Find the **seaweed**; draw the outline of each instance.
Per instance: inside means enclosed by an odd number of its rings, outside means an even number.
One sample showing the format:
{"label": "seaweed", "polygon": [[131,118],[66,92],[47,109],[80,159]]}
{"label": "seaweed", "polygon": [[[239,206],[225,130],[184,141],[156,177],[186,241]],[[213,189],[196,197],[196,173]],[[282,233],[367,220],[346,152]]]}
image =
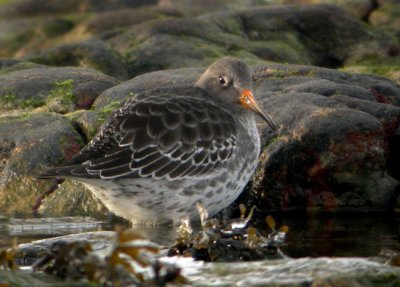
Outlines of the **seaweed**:
{"label": "seaweed", "polygon": [[184,256],[192,257],[196,260],[200,260],[218,262],[246,261],[266,259],[274,259],[285,258],[285,255],[280,251],[279,247],[283,245],[285,241],[285,236],[289,229],[286,225],[276,230],[276,224],[272,216],[267,216],[266,221],[271,231],[261,231],[250,224],[255,208],[253,207],[246,216],[246,209],[244,205],[240,204],[240,210],[241,214],[239,218],[227,221],[221,220],[214,218],[209,219],[207,210],[200,204],[197,205],[201,220],[201,230],[194,234],[192,228],[187,220],[183,220],[178,230],[178,236],[175,243],[168,251],[169,256],[183,255]]}
{"label": "seaweed", "polygon": [[[159,251],[158,246],[138,235],[134,230],[116,227],[116,238],[111,251],[105,258],[101,258],[93,253],[93,249],[90,243],[83,241],[66,242],[61,240],[54,243],[44,256],[33,264],[33,270],[42,272],[54,275],[63,279],[74,280],[86,280],[101,286],[166,286],[168,282],[183,283],[187,281],[180,273],[180,269],[174,265],[163,263],[156,259],[155,256]],[[153,276],[144,276],[145,268],[150,268],[153,272]]]}

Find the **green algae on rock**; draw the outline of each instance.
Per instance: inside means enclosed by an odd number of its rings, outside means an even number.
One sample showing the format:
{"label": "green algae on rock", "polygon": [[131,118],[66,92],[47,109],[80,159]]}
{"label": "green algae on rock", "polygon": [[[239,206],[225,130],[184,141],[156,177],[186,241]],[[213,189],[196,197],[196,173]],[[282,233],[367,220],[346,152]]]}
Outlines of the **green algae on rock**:
{"label": "green algae on rock", "polygon": [[63,113],[73,111],[80,108],[89,108],[95,99],[102,91],[119,83],[118,81],[103,74],[90,69],[69,67],[57,68],[51,68],[40,66],[40,67],[10,72],[6,74],[0,75],[0,99],[1,108],[9,110],[16,108],[34,108],[45,105],[47,101],[57,98],[67,106],[64,108],[62,104],[57,107],[49,107],[50,110],[55,109],[54,111]]}

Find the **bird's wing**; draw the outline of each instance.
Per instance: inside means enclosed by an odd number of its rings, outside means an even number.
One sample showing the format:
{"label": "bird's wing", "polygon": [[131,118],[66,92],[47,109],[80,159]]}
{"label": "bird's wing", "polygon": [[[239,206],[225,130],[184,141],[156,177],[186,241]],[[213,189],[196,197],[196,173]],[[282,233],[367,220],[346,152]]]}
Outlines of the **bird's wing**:
{"label": "bird's wing", "polygon": [[78,161],[85,161],[74,165],[53,169],[41,176],[62,176],[89,177],[108,179],[124,177],[142,177],[165,178],[169,179],[204,176],[220,165],[230,160],[236,148],[237,132],[233,116],[218,105],[201,97],[182,95],[160,94],[140,94],[130,99],[105,122],[96,137],[85,147],[77,157]]}

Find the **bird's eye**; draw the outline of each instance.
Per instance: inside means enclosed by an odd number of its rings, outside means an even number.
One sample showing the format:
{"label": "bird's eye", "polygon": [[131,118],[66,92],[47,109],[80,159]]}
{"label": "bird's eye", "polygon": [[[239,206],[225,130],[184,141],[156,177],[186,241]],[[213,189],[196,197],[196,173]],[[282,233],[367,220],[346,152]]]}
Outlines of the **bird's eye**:
{"label": "bird's eye", "polygon": [[222,76],[219,76],[218,80],[219,84],[224,85],[228,84],[227,83],[226,79]]}

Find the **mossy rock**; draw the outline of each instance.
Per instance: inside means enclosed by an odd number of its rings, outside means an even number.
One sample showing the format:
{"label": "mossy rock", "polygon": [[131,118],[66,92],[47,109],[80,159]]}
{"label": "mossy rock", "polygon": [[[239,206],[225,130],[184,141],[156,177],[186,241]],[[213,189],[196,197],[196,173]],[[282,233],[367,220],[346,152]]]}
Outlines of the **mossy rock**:
{"label": "mossy rock", "polygon": [[15,56],[16,52],[23,48],[27,46],[30,41],[32,40],[35,33],[34,28],[41,24],[41,19],[23,18],[18,18],[14,19],[8,19],[7,21],[3,21],[0,27],[0,58],[11,57]]}
{"label": "mossy rock", "polygon": [[374,74],[389,78],[395,82],[399,85],[400,85],[400,63],[399,65],[393,64],[395,65],[365,65],[347,66],[341,69],[343,71],[354,73],[369,74]]}
{"label": "mossy rock", "polygon": [[23,61],[14,59],[9,59],[5,58],[0,60],[0,75],[3,75],[11,73],[17,71],[27,69],[37,68],[44,67],[44,66],[39,64],[27,61]]}
{"label": "mossy rock", "polygon": [[136,8],[141,6],[154,4],[158,2],[154,0],[148,1],[119,1],[107,0],[100,2],[85,0],[81,1],[73,0],[67,0],[60,2],[56,1],[52,2],[37,0],[21,0],[19,1],[10,1],[7,5],[3,5],[0,15],[10,17],[53,15],[58,14],[66,14],[94,12],[125,9],[130,8]]}
{"label": "mossy rock", "polygon": [[74,28],[75,24],[74,22],[68,19],[58,18],[50,18],[42,25],[42,29],[46,36],[52,38],[50,37],[54,37],[62,35],[68,32],[73,28]]}
{"label": "mossy rock", "polygon": [[182,67],[205,66],[221,56],[231,55],[235,56],[239,55],[249,62],[266,62],[276,61],[297,64],[309,64],[334,68],[339,67],[351,59],[354,61],[361,60],[371,53],[385,55],[395,40],[393,36],[367,26],[344,11],[333,5],[317,5],[295,6],[261,7],[234,12],[216,12],[192,18],[154,20],[136,25],[125,32],[119,33],[107,40],[127,61],[129,75],[133,76],[155,70]]}
{"label": "mossy rock", "polygon": [[123,63],[122,58],[104,42],[99,40],[92,40],[94,39],[71,44],[65,44],[45,51],[38,54],[27,57],[28,60],[37,63],[52,66],[75,66],[95,69],[110,76],[121,80],[126,79],[128,76],[126,68]]}
{"label": "mossy rock", "polygon": [[67,216],[89,216],[97,218],[104,217],[108,212],[105,206],[88,190],[81,184],[67,180],[58,186],[57,190],[44,200],[39,212],[42,216],[52,217]]}
{"label": "mossy rock", "polygon": [[377,9],[372,12],[369,18],[369,23],[370,21],[371,25],[389,29],[396,31],[398,31],[398,30],[400,26],[400,3],[394,1],[392,2],[388,2],[381,6]]}
{"label": "mossy rock", "polygon": [[[81,137],[77,132],[70,121],[64,117],[56,114],[46,113],[19,113],[17,114],[3,115],[0,119],[0,126],[1,142],[3,150],[3,159],[7,164],[3,166],[2,171],[9,175],[15,174],[19,175],[24,174],[33,175],[38,173],[41,168],[58,164],[73,157],[79,151],[83,144]],[[46,144],[41,143],[46,142]]]}
{"label": "mossy rock", "polygon": [[112,101],[108,100],[106,105],[100,108],[94,108],[90,110],[80,110],[73,113],[68,114],[67,116],[79,129],[84,137],[88,141],[94,137],[100,129],[101,126],[111,113],[121,106],[121,101],[117,100]]}
{"label": "mossy rock", "polygon": [[31,109],[47,105],[46,110],[62,113],[70,112],[82,108],[90,108],[96,97],[104,90],[117,84],[117,80],[100,73],[93,70],[81,68],[57,68],[40,67],[32,69],[27,69],[8,73],[0,76],[0,109],[9,110],[19,108]]}

